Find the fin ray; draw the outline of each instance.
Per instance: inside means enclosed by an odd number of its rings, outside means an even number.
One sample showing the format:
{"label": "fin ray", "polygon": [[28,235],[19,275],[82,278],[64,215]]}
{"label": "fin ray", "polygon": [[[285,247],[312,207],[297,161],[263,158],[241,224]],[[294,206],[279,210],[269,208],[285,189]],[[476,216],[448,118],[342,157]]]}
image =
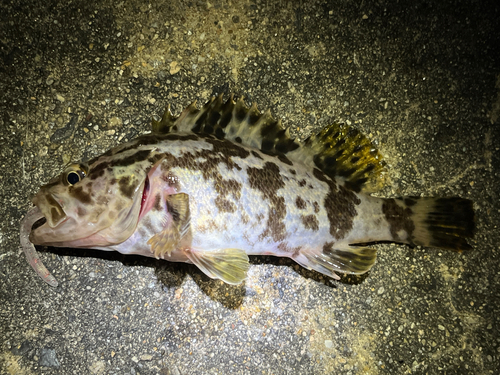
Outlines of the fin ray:
{"label": "fin ray", "polygon": [[156,258],[164,258],[165,256],[170,256],[173,251],[180,246],[182,242],[186,240],[190,235],[190,220],[189,199],[189,195],[182,193],[169,195],[166,200],[168,212],[171,217],[171,221],[167,223],[167,227],[161,232],[156,234],[147,241],[147,244],[150,245],[152,252]]}
{"label": "fin ray", "polygon": [[373,248],[352,246],[344,249],[328,249],[320,252],[310,249],[304,249],[300,251],[299,255],[293,258],[298,263],[308,269],[312,269],[316,271],[338,280],[340,277],[335,273],[360,274],[366,273],[375,263],[377,250]]}
{"label": "fin ray", "polygon": [[189,260],[208,276],[212,278],[220,279],[229,284],[236,285],[241,283],[246,278],[249,267],[249,258],[245,251],[238,249],[232,249],[220,249],[209,251],[204,251],[193,249],[186,250],[185,253]]}

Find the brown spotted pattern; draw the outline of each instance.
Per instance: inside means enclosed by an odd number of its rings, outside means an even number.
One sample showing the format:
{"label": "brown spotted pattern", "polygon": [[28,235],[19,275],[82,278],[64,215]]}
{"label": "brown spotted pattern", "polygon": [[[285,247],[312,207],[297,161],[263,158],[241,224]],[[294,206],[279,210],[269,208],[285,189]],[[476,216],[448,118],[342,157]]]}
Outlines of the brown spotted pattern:
{"label": "brown spotted pattern", "polygon": [[[250,153],[244,148],[229,141],[215,139],[209,136],[199,136],[214,147],[213,150],[203,149],[199,149],[187,152],[178,157],[168,154],[163,155],[165,161],[161,166],[168,179],[169,185],[179,190],[179,182],[175,175],[170,172],[171,169],[177,167],[193,171],[197,171],[201,172],[205,180],[212,182],[218,194],[215,200],[216,207],[222,212],[232,213],[236,212],[236,206],[233,201],[237,202],[241,196],[242,184],[233,179],[225,179],[220,172],[220,165],[225,165],[228,170],[233,170],[240,171],[241,167],[232,159],[236,157],[244,160]],[[177,134],[168,134],[162,138],[176,138]],[[193,139],[191,135],[188,139]]]}
{"label": "brown spotted pattern", "polygon": [[284,223],[284,219],[286,215],[286,207],[284,198],[277,195],[277,191],[285,186],[285,184],[280,173],[279,166],[271,162],[266,162],[262,168],[248,167],[247,172],[250,187],[261,192],[264,199],[269,202],[269,211],[266,228],[259,238],[263,239],[270,236],[276,242],[284,240],[286,235],[286,228]]}
{"label": "brown spotted pattern", "polygon": [[329,220],[330,228],[330,234],[335,238],[339,240],[344,238],[353,227],[353,222],[356,215],[357,215],[356,206],[360,204],[361,200],[356,195],[356,194],[342,186],[337,186],[335,182],[318,169],[315,168],[313,172],[314,176],[319,180],[324,182],[329,186],[329,191],[323,203]]}
{"label": "brown spotted pattern", "polygon": [[306,207],[306,203],[299,195],[296,199],[295,203],[297,208],[300,209],[305,209]]}
{"label": "brown spotted pattern", "polygon": [[302,215],[301,218],[303,224],[306,229],[309,229],[313,231],[318,231],[319,229],[319,222],[316,217],[315,215]]}
{"label": "brown spotted pattern", "polygon": [[227,199],[228,195],[231,195],[236,202],[240,200],[242,186],[239,182],[233,179],[226,180],[222,179],[218,179],[214,182],[216,191],[219,194],[215,201],[215,203],[220,212],[224,212],[233,213],[236,211],[236,206],[234,203]]}
{"label": "brown spotted pattern", "polygon": [[[411,217],[413,213],[410,207],[403,207],[397,203],[395,199],[385,199],[382,205],[382,211],[384,214],[386,219],[390,226],[390,232],[392,236],[395,241],[401,241],[405,240],[412,243],[413,236],[413,232],[415,229],[415,225]],[[399,233],[402,230],[406,232],[407,238],[400,238]],[[410,204],[414,202],[408,199]]]}

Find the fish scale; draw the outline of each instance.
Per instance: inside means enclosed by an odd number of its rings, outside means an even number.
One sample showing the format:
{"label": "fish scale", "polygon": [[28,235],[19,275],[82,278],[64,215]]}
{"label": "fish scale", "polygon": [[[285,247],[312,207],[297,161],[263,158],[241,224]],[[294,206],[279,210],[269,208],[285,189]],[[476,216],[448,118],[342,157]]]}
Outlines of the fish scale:
{"label": "fish scale", "polygon": [[212,99],[199,110],[194,102],[175,118],[168,107],[160,121],[153,120],[153,132],[118,146],[86,163],[73,164],[59,176],[40,188],[33,200],[35,206],[22,222],[21,241],[29,260],[39,275],[51,285],[57,284],[37,257],[33,244],[119,251],[125,254],[135,254],[194,264],[210,277],[236,285],[244,280],[249,266],[248,255],[271,255],[288,257],[305,267],[339,279],[337,273],[360,274],[367,272],[375,263],[376,251],[369,243],[387,241],[460,250],[472,248],[466,241],[474,234],[474,214],[471,201],[460,198],[430,198],[406,197],[399,199],[374,198],[368,194],[388,182],[382,157],[370,141],[354,128],[334,124],[302,143],[291,138],[288,131],[266,111],[261,114],[255,104],[248,108],[241,97],[237,102],[231,97],[225,101],[220,97]]}

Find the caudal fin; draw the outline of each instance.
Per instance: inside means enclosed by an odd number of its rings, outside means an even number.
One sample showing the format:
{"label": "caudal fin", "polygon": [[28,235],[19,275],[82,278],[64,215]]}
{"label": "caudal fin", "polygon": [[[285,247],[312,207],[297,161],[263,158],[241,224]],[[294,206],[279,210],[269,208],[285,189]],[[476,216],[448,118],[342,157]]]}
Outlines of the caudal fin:
{"label": "caudal fin", "polygon": [[416,245],[448,249],[457,251],[471,249],[471,245],[466,240],[474,236],[475,224],[473,205],[471,200],[456,197],[450,198],[426,198],[413,197],[409,198],[403,198],[397,202],[402,203],[406,206],[410,213],[409,218],[413,221],[414,229],[410,240]]}

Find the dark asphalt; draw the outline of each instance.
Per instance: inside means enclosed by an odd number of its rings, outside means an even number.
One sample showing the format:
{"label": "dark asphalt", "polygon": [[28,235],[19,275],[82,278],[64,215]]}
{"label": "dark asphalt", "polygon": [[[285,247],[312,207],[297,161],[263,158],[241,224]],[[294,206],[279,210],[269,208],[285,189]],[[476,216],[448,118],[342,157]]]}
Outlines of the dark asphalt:
{"label": "dark asphalt", "polygon": [[[0,374],[486,374],[500,373],[499,166],[500,122],[500,5],[495,1],[278,1],[168,1],[5,1],[0,4],[0,360]],[[218,92],[243,94],[264,109],[268,107],[302,138],[334,121],[348,123],[366,133],[379,147],[386,160],[392,182],[380,194],[384,196],[418,195],[472,198],[478,222],[472,251],[463,254],[389,244],[380,245],[378,262],[367,275],[334,281],[303,269],[291,261],[254,256],[246,284],[234,287],[206,278],[196,267],[90,250],[39,248],[42,259],[60,283],[55,289],[42,282],[27,263],[19,245],[19,225],[38,187],[60,172],[67,162],[91,158],[150,129],[150,119],[170,103],[176,113],[196,98],[201,103]]]}

